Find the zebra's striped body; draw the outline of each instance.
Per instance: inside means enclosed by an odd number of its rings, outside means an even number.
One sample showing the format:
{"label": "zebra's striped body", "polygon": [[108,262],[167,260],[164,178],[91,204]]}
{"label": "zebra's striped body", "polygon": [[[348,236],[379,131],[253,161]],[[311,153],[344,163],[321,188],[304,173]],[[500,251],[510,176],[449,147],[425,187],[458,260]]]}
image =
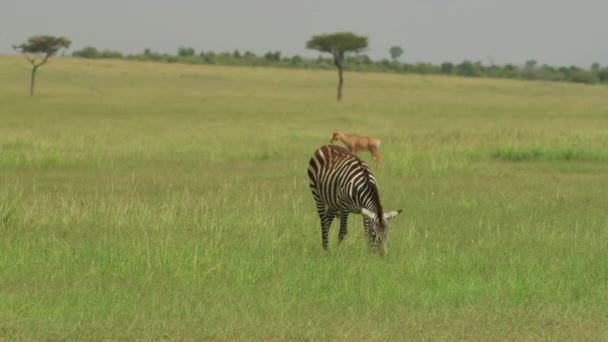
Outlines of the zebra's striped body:
{"label": "zebra's striped body", "polygon": [[334,218],[338,216],[340,220],[339,240],[342,241],[347,232],[347,218],[350,213],[364,214],[364,229],[371,242],[381,242],[383,248],[388,234],[388,220],[396,215],[401,211],[384,214],[380,201],[377,184],[367,165],[356,156],[344,148],[334,145],[325,145],[316,150],[309,162],[308,171],[310,186],[321,222],[322,234],[322,246],[327,250],[329,229]]}

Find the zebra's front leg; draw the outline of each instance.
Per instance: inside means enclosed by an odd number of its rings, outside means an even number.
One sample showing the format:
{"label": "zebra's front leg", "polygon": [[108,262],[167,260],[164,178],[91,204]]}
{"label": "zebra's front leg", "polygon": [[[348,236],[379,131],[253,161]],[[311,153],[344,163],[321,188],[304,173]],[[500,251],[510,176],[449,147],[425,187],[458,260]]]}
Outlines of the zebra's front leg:
{"label": "zebra's front leg", "polygon": [[340,213],[340,225],[339,238],[339,242],[342,242],[347,233],[347,221],[349,213],[346,211],[344,211]]}
{"label": "zebra's front leg", "polygon": [[321,242],[323,249],[327,250],[327,247],[329,243],[329,228],[334,219],[337,214],[330,210],[325,211],[325,208],[323,211],[319,210],[319,216],[321,219]]}

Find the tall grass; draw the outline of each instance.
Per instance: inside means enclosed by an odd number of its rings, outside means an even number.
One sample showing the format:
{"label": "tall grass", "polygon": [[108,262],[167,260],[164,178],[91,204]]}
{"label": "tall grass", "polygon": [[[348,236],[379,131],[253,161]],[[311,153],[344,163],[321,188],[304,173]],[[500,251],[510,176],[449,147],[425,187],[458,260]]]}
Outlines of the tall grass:
{"label": "tall grass", "polygon": [[[194,339],[244,340],[407,339],[606,339],[608,335],[608,267],[604,261],[608,245],[608,220],[604,205],[608,182],[605,157],[608,93],[603,87],[487,80],[349,73],[344,103],[334,103],[335,72],[319,72],[57,59],[39,75],[37,97],[27,97],[27,68],[20,59],[1,57],[0,117],[0,340]],[[366,246],[360,217],[350,216],[347,240],[338,246],[336,225],[330,233],[330,251],[321,251],[320,227],[306,177],[306,164],[315,148],[328,142],[333,129],[381,136],[384,168],[374,169],[385,209],[406,209],[393,223],[387,256],[381,259]]]}

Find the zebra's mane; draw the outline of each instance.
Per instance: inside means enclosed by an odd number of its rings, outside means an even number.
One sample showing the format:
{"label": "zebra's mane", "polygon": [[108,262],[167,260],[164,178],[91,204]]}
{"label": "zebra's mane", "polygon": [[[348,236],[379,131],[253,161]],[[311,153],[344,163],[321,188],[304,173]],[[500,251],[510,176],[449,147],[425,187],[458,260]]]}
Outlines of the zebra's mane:
{"label": "zebra's mane", "polygon": [[367,184],[372,187],[371,188],[372,192],[373,200],[377,205],[376,211],[377,217],[382,218],[383,216],[383,209],[380,201],[379,190],[376,182],[374,178],[366,164],[362,162],[359,158],[356,159],[358,159],[361,166],[365,171],[366,176],[368,181]]}

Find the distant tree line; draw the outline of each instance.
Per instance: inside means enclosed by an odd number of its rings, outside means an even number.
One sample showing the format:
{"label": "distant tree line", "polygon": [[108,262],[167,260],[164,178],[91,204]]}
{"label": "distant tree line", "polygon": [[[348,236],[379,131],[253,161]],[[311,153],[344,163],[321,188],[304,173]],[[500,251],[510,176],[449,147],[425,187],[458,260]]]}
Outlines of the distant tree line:
{"label": "distant tree line", "polygon": [[[500,65],[485,65],[481,62],[466,60],[460,63],[445,62],[438,65],[427,63],[411,63],[401,62],[396,59],[404,52],[400,47],[392,47],[390,51],[392,59],[372,60],[367,54],[345,55],[341,66],[344,70],[351,71],[449,75],[471,77],[483,77],[572,82],[591,84],[603,83],[608,85],[608,67],[595,63],[588,69],[572,66],[557,67],[544,64],[540,65],[534,60],[529,60],[522,66],[512,64]],[[105,50],[99,50],[91,46],[72,52],[74,57],[101,59],[119,59],[173,63],[204,64],[243,66],[295,68],[322,69],[335,69],[335,61],[333,57],[306,58],[296,55],[290,57],[282,55],[280,51],[271,51],[259,56],[250,51],[217,52],[209,51],[196,52],[194,48],[188,47],[179,47],[175,55],[154,52],[146,48],[142,53],[132,54],[123,54],[117,51]]]}

